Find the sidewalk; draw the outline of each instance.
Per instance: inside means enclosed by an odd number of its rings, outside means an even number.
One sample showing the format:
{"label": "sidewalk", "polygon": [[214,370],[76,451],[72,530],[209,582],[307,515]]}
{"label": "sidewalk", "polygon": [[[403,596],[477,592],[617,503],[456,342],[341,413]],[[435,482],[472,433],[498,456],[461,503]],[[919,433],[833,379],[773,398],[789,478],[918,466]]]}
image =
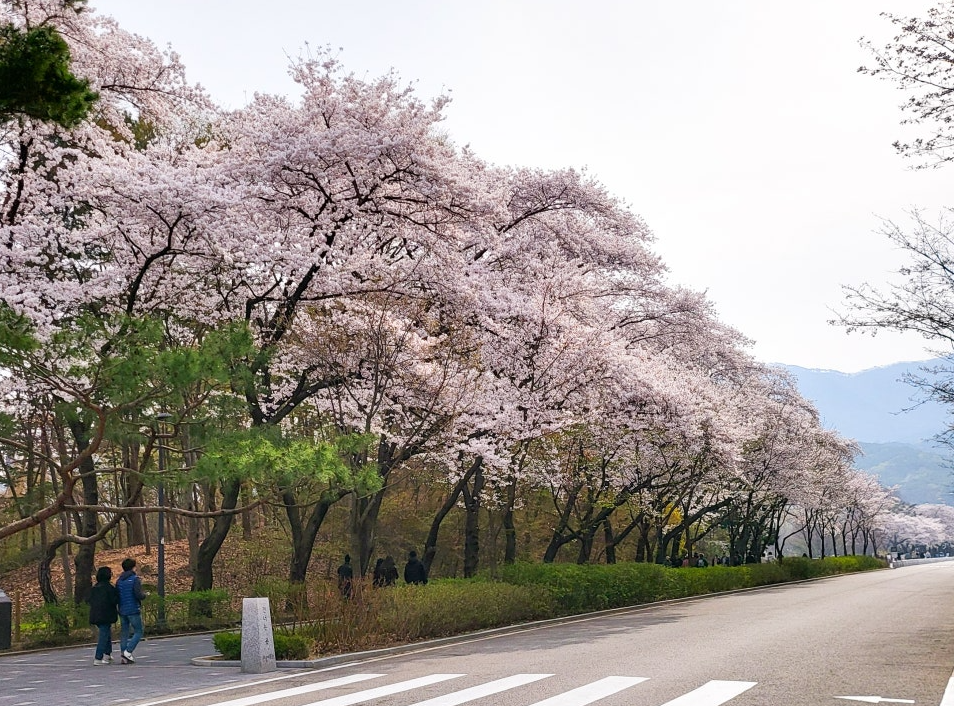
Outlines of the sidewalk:
{"label": "sidewalk", "polygon": [[42,651],[0,654],[0,706],[23,706],[77,703],[128,704],[178,693],[250,681],[260,680],[263,675],[245,674],[234,663],[208,667],[195,666],[191,660],[215,654],[211,634],[150,638],[140,643],[135,652],[136,664],[120,665],[118,643],[113,642],[113,656],[117,661],[111,665],[93,666],[94,646],[60,648]]}

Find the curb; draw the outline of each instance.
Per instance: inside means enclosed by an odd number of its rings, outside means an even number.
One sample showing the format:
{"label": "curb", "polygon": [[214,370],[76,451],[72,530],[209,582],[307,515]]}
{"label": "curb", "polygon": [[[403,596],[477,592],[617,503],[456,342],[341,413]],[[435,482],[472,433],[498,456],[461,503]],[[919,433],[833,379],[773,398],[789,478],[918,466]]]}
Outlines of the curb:
{"label": "curb", "polygon": [[[37,647],[25,649],[12,649],[0,651],[0,658],[11,656],[26,655],[57,651],[62,651],[77,648],[95,648],[97,643],[91,640],[61,645],[53,645],[45,647]],[[139,644],[180,638],[197,637],[208,635],[213,635],[224,630],[223,629],[181,633],[148,635],[144,635]]]}

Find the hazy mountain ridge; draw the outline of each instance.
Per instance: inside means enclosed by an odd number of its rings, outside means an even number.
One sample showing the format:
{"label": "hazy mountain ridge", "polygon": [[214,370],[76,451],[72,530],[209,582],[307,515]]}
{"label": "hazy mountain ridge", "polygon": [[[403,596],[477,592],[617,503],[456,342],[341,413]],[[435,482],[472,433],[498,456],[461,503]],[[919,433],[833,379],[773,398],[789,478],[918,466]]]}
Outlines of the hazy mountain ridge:
{"label": "hazy mountain ridge", "polygon": [[801,394],[815,403],[825,426],[859,442],[863,453],[856,458],[856,467],[876,475],[885,486],[898,486],[898,494],[905,502],[954,504],[954,480],[951,469],[951,451],[933,442],[934,437],[944,432],[950,422],[947,408],[932,402],[919,402],[917,390],[901,380],[908,374],[919,374],[921,369],[940,361],[904,362],[853,373],[782,365],[796,378]]}
{"label": "hazy mountain ridge", "polygon": [[912,363],[900,363],[853,373],[845,373],[828,370],[813,370],[790,365],[783,366],[797,379],[800,393],[817,405],[824,426],[838,430],[842,435],[859,441],[880,443],[895,442],[915,443],[931,439],[946,430],[948,421],[948,409],[936,403],[919,401],[917,389],[901,380],[907,374],[918,374],[922,367],[929,366],[933,361]]}
{"label": "hazy mountain ridge", "polygon": [[878,477],[883,485],[889,487],[897,486],[899,496],[907,502],[918,504],[925,503],[954,504],[954,481],[949,450],[928,442],[915,444],[896,442],[883,443],[861,442],[862,454],[855,458],[856,467]]}

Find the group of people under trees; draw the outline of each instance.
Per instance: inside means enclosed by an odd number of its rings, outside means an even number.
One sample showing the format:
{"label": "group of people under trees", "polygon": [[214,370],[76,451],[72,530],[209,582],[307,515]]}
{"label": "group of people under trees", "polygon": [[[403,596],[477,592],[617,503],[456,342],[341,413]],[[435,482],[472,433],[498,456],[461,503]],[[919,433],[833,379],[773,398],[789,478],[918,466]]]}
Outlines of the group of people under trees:
{"label": "group of people under trees", "polygon": [[[739,566],[743,563],[740,557],[736,555],[728,556],[729,555],[715,556],[710,559],[700,553],[693,553],[692,555],[686,554],[682,558],[676,557],[671,559],[667,557],[664,563],[667,567],[675,568],[684,567],[693,567],[704,568],[710,566]],[[758,560],[748,556],[747,563],[753,563]]]}
{"label": "group of people under trees", "polygon": [[[377,559],[372,575],[372,585],[377,588],[392,586],[396,584],[399,575],[394,559],[390,554],[385,557]],[[419,559],[415,550],[411,550],[408,555],[408,560],[404,569],[404,581],[408,584],[422,585],[428,583],[427,572],[423,562]],[[354,570],[351,564],[351,556],[347,553],[344,557],[344,562],[337,570],[338,589],[344,598],[352,598],[354,590]]]}

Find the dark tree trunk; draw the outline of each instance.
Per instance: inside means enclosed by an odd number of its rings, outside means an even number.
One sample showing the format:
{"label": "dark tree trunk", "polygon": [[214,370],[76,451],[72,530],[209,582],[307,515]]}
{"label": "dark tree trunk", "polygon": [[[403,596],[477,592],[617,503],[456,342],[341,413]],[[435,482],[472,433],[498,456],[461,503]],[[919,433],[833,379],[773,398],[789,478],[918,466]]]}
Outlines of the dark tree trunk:
{"label": "dark tree trunk", "polygon": [[352,507],[351,524],[351,540],[352,554],[357,557],[358,576],[364,576],[370,564],[375,545],[375,532],[381,505],[385,492],[383,488],[369,496],[354,496]]}
{"label": "dark tree trunk", "polygon": [[614,534],[612,524],[610,518],[606,518],[603,523],[606,564],[611,565],[617,563],[616,550],[616,538]]}
{"label": "dark tree trunk", "polygon": [[517,483],[516,478],[513,478],[507,488],[507,500],[502,517],[502,525],[504,532],[505,547],[504,552],[504,564],[513,564],[516,560],[516,530],[514,520],[514,509],[516,501],[516,487]]}
{"label": "dark tree trunk", "polygon": [[294,583],[304,583],[317,535],[324,520],[331,507],[349,493],[342,491],[324,493],[318,503],[312,508],[306,524],[302,525],[299,509],[290,504],[295,500],[293,492],[287,491],[282,495],[291,528],[293,540],[292,545],[293,550],[289,570],[289,582]]}
{"label": "dark tree trunk", "polygon": [[[141,513],[132,513],[125,517],[126,534],[127,546],[140,546],[146,544],[146,536],[145,515]],[[126,473],[121,475],[121,484],[123,491],[124,503],[129,506],[142,506],[141,493],[143,485],[138,475],[131,473]],[[124,462],[127,468],[134,469],[139,469],[139,445],[128,444],[123,447]]]}
{"label": "dark tree trunk", "polygon": [[59,600],[52,582],[52,577],[51,564],[55,559],[60,547],[67,543],[61,538],[52,542],[45,548],[43,556],[38,567],[38,580],[39,588],[45,604],[54,605],[58,604]]}
{"label": "dark tree trunk", "polygon": [[[92,588],[95,558],[95,543],[81,544],[74,557],[75,570],[73,599],[76,604],[86,601]],[[98,481],[92,457],[86,457],[79,468],[82,475],[83,498],[86,505],[97,505],[99,501],[98,490]],[[79,536],[90,537],[96,534],[98,529],[98,513],[92,510],[84,510],[81,514],[81,522],[78,531]],[[78,421],[71,421],[70,426],[78,451],[87,448],[90,442],[87,426]]]}
{"label": "dark tree trunk", "polygon": [[543,563],[553,563],[555,560],[561,547],[578,537],[569,526],[570,518],[573,507],[576,502],[580,488],[575,486],[568,492],[566,502],[554,527],[551,538],[543,557]]}
{"label": "dark tree trunk", "polygon": [[579,535],[580,547],[577,559],[577,564],[588,564],[591,559],[597,525],[590,525]]}
{"label": "dark tree trunk", "polygon": [[479,516],[481,505],[482,493],[485,481],[482,469],[482,458],[478,458],[474,465],[474,480],[472,489],[464,488],[465,514],[463,571],[464,578],[469,578],[476,575],[479,563]]}
{"label": "dark tree trunk", "polygon": [[[191,591],[197,591],[210,590],[213,586],[213,562],[225,539],[233,523],[234,514],[229,513],[214,517],[215,521],[210,531],[200,546],[196,558],[196,566],[192,582]],[[237,480],[228,480],[222,482],[222,510],[233,510],[237,505],[241,482]],[[190,605],[190,610],[194,610],[195,614],[208,616],[210,612],[210,607],[206,602],[194,601]]]}
{"label": "dark tree trunk", "polygon": [[[252,539],[253,533],[252,510],[246,509],[241,514],[242,539],[248,541]],[[250,506],[252,502],[252,498],[250,489],[247,484],[243,484],[241,495],[244,507]]]}
{"label": "dark tree trunk", "polygon": [[472,472],[473,465],[453,486],[433,519],[424,545],[423,555],[421,560],[425,567],[425,571],[429,574],[436,554],[440,527],[443,521],[456,504],[463,493]]}

